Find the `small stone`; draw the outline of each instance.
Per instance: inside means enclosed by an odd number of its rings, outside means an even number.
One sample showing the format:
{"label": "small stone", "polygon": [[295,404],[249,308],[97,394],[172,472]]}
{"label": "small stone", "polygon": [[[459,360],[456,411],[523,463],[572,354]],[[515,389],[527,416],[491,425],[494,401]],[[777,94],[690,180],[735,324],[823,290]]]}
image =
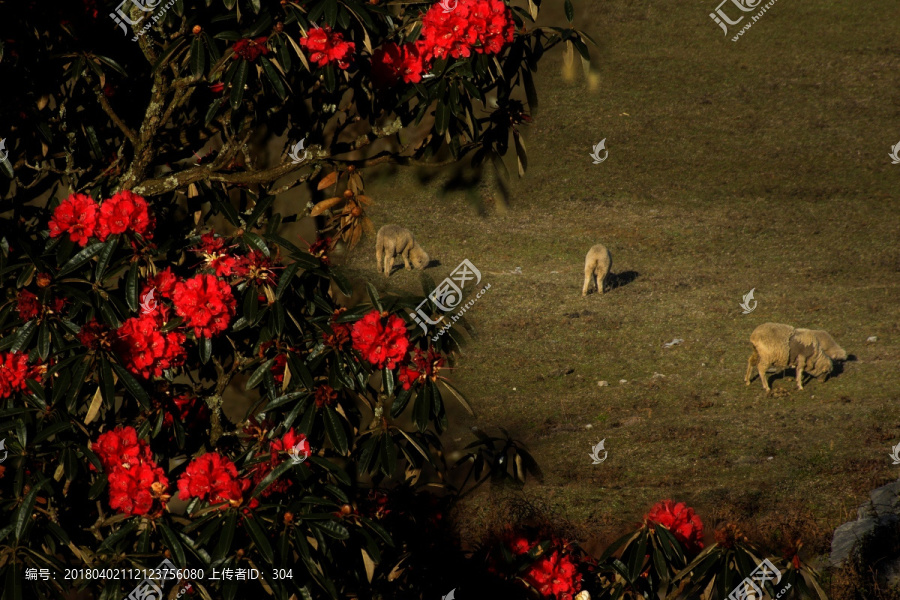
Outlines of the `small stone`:
{"label": "small stone", "polygon": [[666,376],[660,373],[654,372],[652,378],[656,379],[657,378],[665,378]]}
{"label": "small stone", "polygon": [[769,456],[768,458],[767,456],[767,460],[771,460],[770,461],[774,459],[774,457],[773,456]]}
{"label": "small stone", "polygon": [[598,381],[597,384],[600,387],[605,387],[609,385],[608,381],[602,380],[600,381]]}
{"label": "small stone", "polygon": [[626,384],[629,382],[625,379],[622,379],[618,382],[621,384]]}
{"label": "small stone", "polygon": [[513,391],[517,391],[517,388],[515,387],[512,388]]}
{"label": "small stone", "polygon": [[586,429],[590,429],[594,426],[591,424],[586,424],[585,427]]}
{"label": "small stone", "polygon": [[867,338],[866,342],[868,343],[872,343],[877,342],[877,336],[871,336]]}
{"label": "small stone", "polygon": [[684,342],[684,339],[676,338],[675,338],[671,341],[663,344],[664,349],[665,348],[670,348],[676,345],[678,345]]}

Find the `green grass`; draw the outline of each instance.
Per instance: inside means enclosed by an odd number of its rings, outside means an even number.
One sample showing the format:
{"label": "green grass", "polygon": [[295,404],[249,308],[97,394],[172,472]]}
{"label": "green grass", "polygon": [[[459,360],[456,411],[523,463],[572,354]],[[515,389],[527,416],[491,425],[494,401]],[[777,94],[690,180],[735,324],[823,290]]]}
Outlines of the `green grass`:
{"label": "green grass", "polygon": [[[547,474],[543,485],[529,485],[524,493],[547,500],[587,531],[605,537],[639,520],[655,501],[668,497],[689,502],[706,519],[733,517],[751,525],[803,511],[826,533],[845,520],[875,487],[898,476],[887,454],[900,439],[900,228],[897,193],[900,165],[891,165],[887,153],[900,138],[900,5],[882,0],[851,4],[781,0],[735,44],[708,17],[716,1],[646,3],[627,0],[577,2],[575,23],[601,41],[593,60],[602,82],[597,93],[562,78],[560,55],[548,57],[536,80],[542,107],[526,130],[530,165],[525,180],[513,182],[511,203],[505,212],[489,199],[483,212],[459,192],[440,195],[443,175],[425,186],[409,171],[371,181],[368,190],[378,203],[370,213],[377,226],[393,222],[408,227],[441,266],[428,271],[437,282],[468,257],[493,286],[466,315],[477,331],[452,376],[479,412],[477,420],[458,412],[449,438],[466,437],[466,428],[503,426],[527,443]],[[743,382],[751,330],[766,320],[828,330],[857,361],[847,363],[841,376],[795,391],[791,377],[776,380],[774,398],[765,398],[758,378],[749,388]],[[611,249],[614,272],[637,271],[636,280],[605,295],[580,296],[584,255],[598,241]],[[351,255],[348,267],[386,290],[419,290],[416,274],[400,271],[388,282],[375,272],[373,240],[367,240]],[[586,454],[603,437],[610,456],[594,467]],[[610,159],[594,166],[587,153],[605,137]],[[757,310],[743,316],[738,305],[750,288],[756,288]],[[661,345],[678,336],[685,343],[667,350]],[[565,22],[551,6],[547,21]]]}

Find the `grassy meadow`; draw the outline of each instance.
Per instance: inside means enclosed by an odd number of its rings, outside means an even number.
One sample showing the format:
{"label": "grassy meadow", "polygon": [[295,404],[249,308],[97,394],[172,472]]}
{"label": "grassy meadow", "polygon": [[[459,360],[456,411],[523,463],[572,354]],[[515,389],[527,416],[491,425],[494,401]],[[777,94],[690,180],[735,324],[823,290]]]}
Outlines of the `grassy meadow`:
{"label": "grassy meadow", "polygon": [[[535,78],[541,102],[533,124],[523,127],[530,160],[525,178],[511,182],[508,204],[488,185],[473,195],[445,189],[448,172],[385,171],[368,181],[368,192],[377,202],[370,214],[377,227],[392,222],[408,227],[439,265],[427,271],[438,282],[466,257],[478,267],[491,288],[466,315],[475,332],[451,376],[479,412],[476,419],[457,411],[449,438],[461,447],[470,440],[470,426],[493,432],[500,425],[525,442],[543,467],[545,481],[528,483],[522,494],[578,526],[587,542],[606,543],[639,520],[658,499],[671,498],[691,504],[709,526],[729,519],[766,534],[789,530],[803,537],[811,554],[827,553],[832,529],[852,516],[873,488],[899,477],[887,454],[900,440],[900,165],[892,165],[887,153],[900,139],[900,5],[883,0],[848,3],[781,0],[735,43],[708,18],[716,0],[647,3],[633,0],[575,1],[576,23],[599,42],[591,52],[599,85],[591,91],[579,67],[574,79],[564,77],[561,51],[549,57]],[[759,380],[743,385],[751,330],[767,320],[829,331],[854,359],[827,382],[814,381],[798,392],[791,376],[774,380],[774,396],[766,398]],[[349,254],[348,273],[374,281],[382,292],[421,291],[417,272],[397,271],[389,280],[375,273],[374,236]],[[598,242],[610,248],[619,285],[604,295],[580,296],[585,252]],[[472,499],[463,521],[475,532],[498,511],[487,490]],[[608,460],[595,466],[587,456],[592,446],[605,437]],[[589,156],[592,146],[605,137],[610,158],[595,166]],[[543,23],[565,23],[562,7],[547,3]],[[758,308],[744,316],[738,304],[753,287]],[[664,348],[675,337],[684,343]]]}

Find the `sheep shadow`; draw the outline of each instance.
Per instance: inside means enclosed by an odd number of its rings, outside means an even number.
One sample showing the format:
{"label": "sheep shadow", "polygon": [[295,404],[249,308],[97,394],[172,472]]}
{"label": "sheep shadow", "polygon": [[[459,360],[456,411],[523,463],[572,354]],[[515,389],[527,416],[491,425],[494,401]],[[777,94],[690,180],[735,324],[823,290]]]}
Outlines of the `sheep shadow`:
{"label": "sheep shadow", "polygon": [[629,270],[619,273],[610,273],[608,276],[608,284],[610,290],[625,286],[636,280],[640,275],[638,272]]}
{"label": "sheep shadow", "polygon": [[[402,261],[391,266],[391,270],[387,277],[389,277],[398,271],[406,269],[404,264]],[[430,268],[441,266],[442,263],[438,259],[433,259],[424,267],[423,271]]]}

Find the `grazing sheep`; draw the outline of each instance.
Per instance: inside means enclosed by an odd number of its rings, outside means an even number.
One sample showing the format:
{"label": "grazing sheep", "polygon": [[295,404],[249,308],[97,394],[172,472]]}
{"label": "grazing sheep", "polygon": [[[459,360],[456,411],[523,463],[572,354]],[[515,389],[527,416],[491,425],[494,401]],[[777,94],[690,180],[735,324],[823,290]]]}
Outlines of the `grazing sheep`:
{"label": "grazing sheep", "polygon": [[757,327],[750,336],[750,341],[754,348],[753,352],[749,358],[745,381],[746,385],[750,385],[752,369],[756,366],[765,391],[771,394],[771,389],[768,382],[767,370],[773,366],[778,372],[791,367],[796,369],[796,380],[799,389],[803,389],[802,379],[804,371],[817,378],[824,375],[826,379],[833,369],[832,359],[823,351],[818,339],[810,330],[798,330],[788,325],[773,323],[766,323]]}
{"label": "grazing sheep", "polygon": [[817,330],[797,329],[796,332],[804,332],[809,331],[816,337],[824,353],[828,355],[833,361],[845,361],[849,355],[838,345],[830,334],[823,330]]}
{"label": "grazing sheep", "polygon": [[611,256],[607,248],[601,244],[597,244],[590,249],[586,255],[584,272],[585,274],[582,296],[586,296],[593,285],[595,278],[597,291],[602,295],[604,292],[604,284],[607,277],[609,275],[612,262]]}
{"label": "grazing sheep", "polygon": [[376,258],[379,272],[390,276],[396,256],[402,256],[406,269],[411,270],[410,261],[417,270],[424,270],[430,262],[429,256],[415,240],[412,233],[408,230],[400,226],[391,224],[383,226],[377,233],[376,246]]}

